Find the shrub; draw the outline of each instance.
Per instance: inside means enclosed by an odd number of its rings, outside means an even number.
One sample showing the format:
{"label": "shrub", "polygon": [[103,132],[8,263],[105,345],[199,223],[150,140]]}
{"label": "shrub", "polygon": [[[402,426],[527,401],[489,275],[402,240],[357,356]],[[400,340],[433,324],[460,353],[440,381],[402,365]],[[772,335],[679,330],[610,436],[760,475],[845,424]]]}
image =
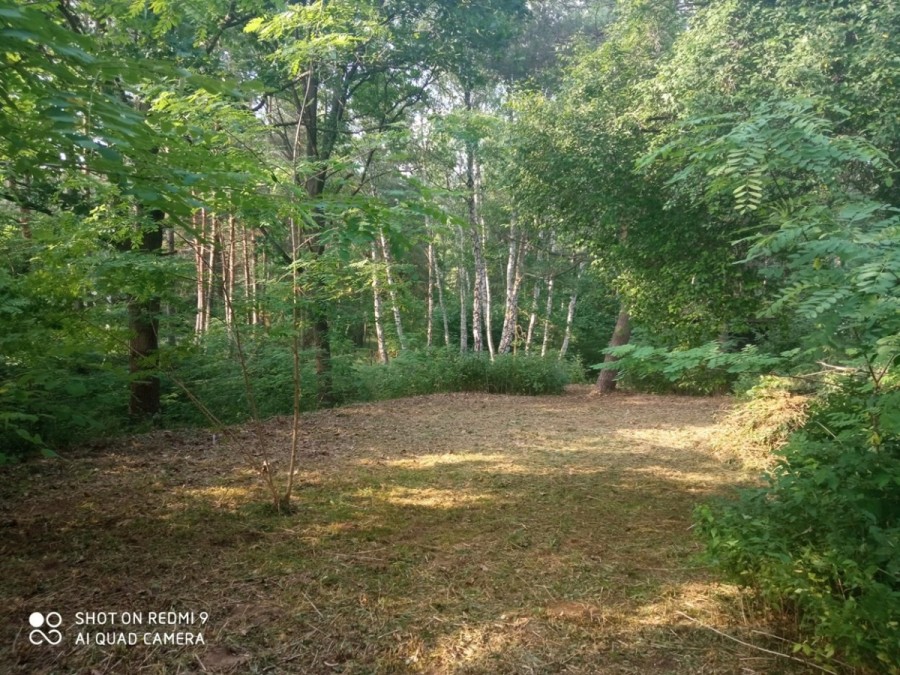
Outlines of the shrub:
{"label": "shrub", "polygon": [[877,392],[858,382],[845,382],[811,406],[809,420],[779,452],[779,462],[767,476],[764,488],[745,490],[736,502],[701,507],[698,511],[699,526],[710,556],[740,583],[757,588],[775,603],[787,598],[797,607],[806,638],[796,648],[823,661],[838,652],[851,663],[872,666],[883,672],[898,673],[900,661],[900,389]]}
{"label": "shrub", "polygon": [[592,366],[600,370],[613,368],[619,372],[619,379],[626,388],[653,393],[680,393],[698,395],[709,395],[726,393],[740,374],[757,373],[781,363],[782,357],[763,354],[751,345],[738,352],[724,352],[719,342],[711,342],[699,347],[672,350],[644,345],[629,344],[604,350],[618,357],[618,361],[608,364],[603,363]]}
{"label": "shrub", "polygon": [[113,364],[102,354],[86,352],[78,355],[77,360],[69,355],[34,360],[24,365],[0,367],[0,464],[14,462],[36,451],[53,457],[53,449],[88,439],[120,432],[125,426],[127,399],[127,373],[123,363]]}
{"label": "shrub", "polygon": [[486,355],[460,354],[453,350],[431,350],[426,352],[404,352],[386,365],[359,365],[354,369],[360,383],[361,397],[367,400],[379,400],[440,392],[463,391],[481,391],[491,393],[535,395],[561,393],[570,380],[567,370],[572,367],[553,359],[543,359],[537,356],[511,355],[498,355],[493,362]]}

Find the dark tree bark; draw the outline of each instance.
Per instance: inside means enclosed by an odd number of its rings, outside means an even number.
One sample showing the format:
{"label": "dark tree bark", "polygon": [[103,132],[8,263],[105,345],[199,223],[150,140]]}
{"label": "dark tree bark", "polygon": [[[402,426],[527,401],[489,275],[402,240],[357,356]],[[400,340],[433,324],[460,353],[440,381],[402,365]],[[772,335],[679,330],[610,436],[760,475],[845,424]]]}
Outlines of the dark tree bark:
{"label": "dark tree bark", "polygon": [[[626,309],[622,308],[619,313],[612,337],[609,344],[610,347],[618,347],[629,343],[630,337],[630,318]],[[614,369],[605,369],[601,371],[597,381],[597,388],[600,393],[611,393],[616,390],[618,371]],[[617,358],[609,354],[605,355],[604,364],[616,362]]]}
{"label": "dark tree bark", "polygon": [[[129,413],[132,417],[139,419],[152,417],[160,411],[161,390],[158,373],[159,359],[159,318],[161,303],[157,296],[142,300],[132,297],[128,301],[128,317],[131,336],[129,344],[129,371],[131,375],[130,386]],[[146,229],[142,232],[140,245],[138,251],[144,254],[161,254],[164,236],[162,224],[165,214],[159,210],[152,210],[150,215],[155,227]]]}

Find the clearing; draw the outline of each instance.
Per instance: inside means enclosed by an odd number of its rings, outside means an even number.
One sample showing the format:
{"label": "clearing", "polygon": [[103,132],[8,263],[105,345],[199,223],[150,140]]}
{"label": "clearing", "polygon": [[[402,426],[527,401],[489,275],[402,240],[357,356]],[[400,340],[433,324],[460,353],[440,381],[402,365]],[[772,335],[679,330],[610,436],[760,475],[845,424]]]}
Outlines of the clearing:
{"label": "clearing", "polygon": [[[745,616],[740,595],[696,559],[700,546],[689,530],[693,506],[715,494],[724,494],[752,477],[706,447],[718,414],[731,403],[726,399],[625,395],[594,397],[588,388],[575,388],[562,398],[451,394],[351,406],[304,416],[296,513],[277,516],[266,507],[266,495],[245,454],[253,439],[250,427],[238,429],[238,442],[226,442],[206,431],[156,432],[70,453],[65,460],[4,468],[0,480],[0,672],[168,673],[624,673],[659,674],[807,672],[802,665],[726,639],[710,627],[767,649],[790,652],[790,645],[762,634],[774,630],[755,615]],[[61,645],[31,645],[28,616],[35,611],[62,615]],[[267,443],[284,465],[290,442],[290,420],[276,419],[264,424]],[[77,612],[142,612],[130,625],[77,625]],[[205,645],[142,644],[146,633],[201,632]],[[149,612],[197,612],[178,626],[150,625]],[[77,644],[87,636],[93,642],[129,632],[137,634],[138,645]]]}

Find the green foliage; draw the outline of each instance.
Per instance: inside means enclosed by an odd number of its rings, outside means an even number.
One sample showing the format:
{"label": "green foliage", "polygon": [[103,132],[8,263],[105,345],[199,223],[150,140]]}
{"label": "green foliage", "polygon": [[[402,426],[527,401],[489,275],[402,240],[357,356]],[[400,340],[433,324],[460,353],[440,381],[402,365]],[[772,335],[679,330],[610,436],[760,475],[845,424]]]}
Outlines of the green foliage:
{"label": "green foliage", "polygon": [[537,356],[511,355],[499,355],[492,361],[484,355],[467,354],[463,355],[454,350],[440,350],[425,352],[405,352],[386,365],[357,366],[355,370],[361,382],[362,396],[367,400],[379,400],[440,392],[475,391],[491,393],[536,395],[561,393],[570,380],[569,367],[555,359],[543,359]]}
{"label": "green foliage", "polygon": [[0,463],[17,460],[35,451],[53,457],[53,450],[90,439],[120,433],[125,426],[127,397],[123,396],[126,380],[125,368],[108,363],[102,354],[85,349],[66,357],[60,353],[47,359],[30,363],[28,368],[14,366],[0,367],[0,410]]}
{"label": "green foliage", "polygon": [[738,352],[723,351],[721,343],[711,342],[699,347],[675,350],[631,344],[604,350],[618,359],[613,362],[595,364],[592,368],[600,370],[616,370],[627,388],[658,393],[673,392],[704,395],[725,393],[738,376],[766,372],[784,363],[790,352],[779,356],[761,353],[755,345],[748,345]]}
{"label": "green foliage", "polygon": [[796,649],[825,660],[837,653],[849,661],[897,672],[900,657],[900,473],[900,389],[874,392],[869,384],[847,380],[812,407],[808,422],[779,453],[780,460],[761,488],[744,491],[738,501],[698,509],[698,520],[711,557],[741,583],[758,588],[774,602],[786,599],[798,608],[807,636]]}

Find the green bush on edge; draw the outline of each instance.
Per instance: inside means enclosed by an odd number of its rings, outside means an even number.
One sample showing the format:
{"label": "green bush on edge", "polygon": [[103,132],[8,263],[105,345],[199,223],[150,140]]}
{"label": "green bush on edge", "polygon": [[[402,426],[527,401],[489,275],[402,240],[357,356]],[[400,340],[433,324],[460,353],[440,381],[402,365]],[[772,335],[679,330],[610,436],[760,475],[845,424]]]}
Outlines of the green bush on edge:
{"label": "green bush on edge", "polygon": [[800,613],[805,639],[795,649],[824,661],[839,653],[846,661],[878,668],[881,672],[900,673],[900,418],[900,389],[873,393],[860,384],[847,382],[814,405],[807,423],[780,452],[780,462],[766,477],[766,486],[743,491],[737,501],[698,507],[697,516],[700,534],[705,539],[709,556],[739,583],[759,589],[764,596],[777,603],[787,598]]}

